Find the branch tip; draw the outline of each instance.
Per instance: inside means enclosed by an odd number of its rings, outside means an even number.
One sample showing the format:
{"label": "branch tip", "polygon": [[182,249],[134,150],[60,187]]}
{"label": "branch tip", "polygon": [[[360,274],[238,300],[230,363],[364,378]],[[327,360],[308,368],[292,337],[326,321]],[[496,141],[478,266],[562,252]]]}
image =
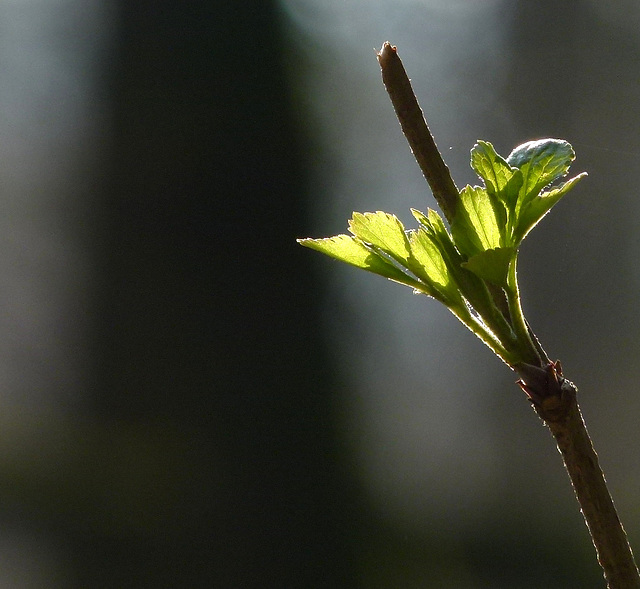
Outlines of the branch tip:
{"label": "branch tip", "polygon": [[430,132],[402,62],[397,53],[397,48],[386,40],[377,56],[382,72],[382,79],[393,105],[404,134],[419,165],[432,191],[434,196],[446,218],[451,223],[455,214],[458,197],[458,190]]}

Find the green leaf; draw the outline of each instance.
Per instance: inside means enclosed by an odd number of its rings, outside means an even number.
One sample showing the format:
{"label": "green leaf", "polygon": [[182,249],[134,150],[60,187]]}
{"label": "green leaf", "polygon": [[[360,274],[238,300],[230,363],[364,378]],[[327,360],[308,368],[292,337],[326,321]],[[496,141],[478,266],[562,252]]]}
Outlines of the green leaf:
{"label": "green leaf", "polygon": [[[498,336],[506,341],[511,337],[511,329],[504,317],[496,307],[494,299],[483,281],[484,276],[481,270],[476,273],[472,271],[475,263],[472,263],[471,268],[465,267],[464,259],[455,246],[447,230],[441,217],[434,211],[430,209],[427,216],[413,208],[411,211],[417,220],[438,243],[440,251],[462,294],[483,320]],[[503,275],[494,271],[486,274],[489,279],[501,280]],[[493,261],[489,260],[490,266]],[[478,262],[483,259],[479,257]]]}
{"label": "green leaf", "polygon": [[516,209],[521,209],[527,202],[539,194],[542,189],[567,173],[571,163],[576,158],[572,147],[567,141],[556,139],[542,139],[535,141],[530,141],[515,148],[506,160],[509,165],[520,169],[523,176],[523,183],[519,197],[519,205]]}
{"label": "green leaf", "polygon": [[454,241],[461,253],[469,257],[486,250],[501,247],[502,243],[501,235],[506,223],[506,212],[502,204],[490,197],[484,188],[466,186],[460,193],[456,214],[451,227]]}
{"label": "green leaf", "polygon": [[325,254],[335,259],[422,291],[433,296],[427,286],[409,276],[379,254],[374,251],[360,240],[348,235],[341,234],[329,238],[317,239],[306,238],[297,240],[301,245]]}
{"label": "green leaf", "polygon": [[451,258],[451,260],[458,267],[464,260],[454,245],[453,240],[446,228],[442,219],[438,213],[432,209],[428,209],[427,215],[415,209],[411,209],[412,214],[425,230],[429,236],[438,246],[443,255]]}
{"label": "green leaf", "polygon": [[460,277],[462,266],[464,259],[456,247],[440,216],[436,211],[429,209],[427,215],[412,208],[411,212],[418,221],[429,239],[434,243],[441,255],[449,272],[457,283]]}
{"label": "green leaf", "polygon": [[581,173],[547,192],[543,192],[531,200],[521,209],[514,237],[515,243],[519,244],[531,230],[549,211],[554,205],[582,179],[588,175],[585,173]]}
{"label": "green leaf", "polygon": [[357,237],[364,242],[372,245],[384,252],[404,265],[406,264],[411,251],[404,227],[395,215],[390,214],[380,211],[373,213],[360,213],[354,212],[352,218],[349,222],[349,230]]}
{"label": "green leaf", "polygon": [[439,299],[451,308],[462,309],[465,305],[455,280],[449,269],[438,245],[423,226],[417,230],[409,232],[409,241],[411,249],[411,255],[409,268],[418,278],[431,286],[440,295],[435,297]]}
{"label": "green leaf", "polygon": [[499,286],[505,286],[506,284],[509,265],[515,257],[517,252],[515,247],[491,249],[481,252],[471,257],[467,262],[463,263],[463,267],[469,270],[482,279],[490,282]]}
{"label": "green leaf", "polygon": [[491,143],[479,140],[471,151],[471,166],[484,181],[488,193],[497,197],[510,209],[514,208],[518,193],[523,181],[522,173],[515,167],[510,166],[504,158],[497,153]]}
{"label": "green leaf", "polygon": [[411,208],[410,211],[414,217],[422,226],[431,228],[432,221],[431,216],[432,210],[435,215],[441,222],[441,218],[439,214],[431,209],[428,208],[427,215],[416,209]]}
{"label": "green leaf", "polygon": [[450,273],[458,284],[458,286],[464,296],[469,299],[473,298],[468,291],[470,287],[477,285],[467,285],[469,275],[462,267],[465,259],[456,247],[451,236],[447,230],[442,219],[435,210],[429,209],[427,216],[415,209],[411,209],[414,216],[418,221],[429,237],[436,245]]}

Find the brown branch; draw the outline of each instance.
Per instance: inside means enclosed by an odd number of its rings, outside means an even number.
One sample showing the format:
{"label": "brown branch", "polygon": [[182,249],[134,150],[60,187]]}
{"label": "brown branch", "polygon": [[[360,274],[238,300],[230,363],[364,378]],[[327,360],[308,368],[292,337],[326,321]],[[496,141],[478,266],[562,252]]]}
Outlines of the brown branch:
{"label": "brown branch", "polygon": [[432,191],[434,196],[446,218],[451,223],[455,214],[458,197],[458,190],[429,130],[422,111],[417,101],[407,74],[394,46],[385,41],[378,55],[378,59],[382,72],[382,78],[410,147]]}
{"label": "brown branch", "polygon": [[640,575],[630,546],[607,486],[606,481],[577,403],[577,388],[569,381],[563,378],[559,362],[548,364],[545,370],[523,364],[516,368],[523,379],[519,383],[531,400],[538,414],[550,429],[562,456],[594,545],[609,589],[640,589]]}
{"label": "brown branch", "polygon": [[619,518],[585,425],[574,394],[570,401],[565,419],[557,422],[547,421],[550,430],[558,445],[590,533],[606,580],[610,589],[640,589],[640,578],[627,537]]}

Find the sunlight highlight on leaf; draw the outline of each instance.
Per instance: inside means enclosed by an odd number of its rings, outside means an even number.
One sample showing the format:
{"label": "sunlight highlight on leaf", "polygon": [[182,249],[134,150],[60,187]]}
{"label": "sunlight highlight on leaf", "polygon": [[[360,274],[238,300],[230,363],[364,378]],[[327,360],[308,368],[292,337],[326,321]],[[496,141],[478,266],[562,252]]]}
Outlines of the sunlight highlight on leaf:
{"label": "sunlight highlight on leaf", "polygon": [[404,273],[390,262],[374,252],[360,240],[348,235],[341,234],[329,238],[315,239],[308,238],[297,240],[302,245],[325,254],[335,259],[401,283],[416,289],[425,290],[425,285]]}

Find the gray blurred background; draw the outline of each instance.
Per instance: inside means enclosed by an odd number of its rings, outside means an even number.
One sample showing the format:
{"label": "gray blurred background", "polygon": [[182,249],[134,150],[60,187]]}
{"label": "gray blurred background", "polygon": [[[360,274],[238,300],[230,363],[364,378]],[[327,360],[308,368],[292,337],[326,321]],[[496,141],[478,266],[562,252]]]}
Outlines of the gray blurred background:
{"label": "gray blurred background", "polygon": [[578,155],[571,171],[590,173],[523,244],[519,271],[525,312],[543,344],[581,390],[581,405],[631,544],[640,552],[638,350],[640,278],[636,170],[640,165],[640,5],[630,1],[527,2],[440,0],[298,0],[191,3],[57,0],[0,4],[1,270],[0,377],[0,587],[427,588],[593,588],[603,586],[590,541],[557,451],[507,369],[441,306],[394,284],[341,265],[296,245],[295,238],[343,233],[352,211],[393,211],[410,226],[410,209],[436,206],[410,153],[380,80],[375,52],[386,39],[397,45],[433,133],[458,185],[477,182],[467,162],[476,139],[489,140],[504,156],[525,140],[551,136],[570,140]]}

